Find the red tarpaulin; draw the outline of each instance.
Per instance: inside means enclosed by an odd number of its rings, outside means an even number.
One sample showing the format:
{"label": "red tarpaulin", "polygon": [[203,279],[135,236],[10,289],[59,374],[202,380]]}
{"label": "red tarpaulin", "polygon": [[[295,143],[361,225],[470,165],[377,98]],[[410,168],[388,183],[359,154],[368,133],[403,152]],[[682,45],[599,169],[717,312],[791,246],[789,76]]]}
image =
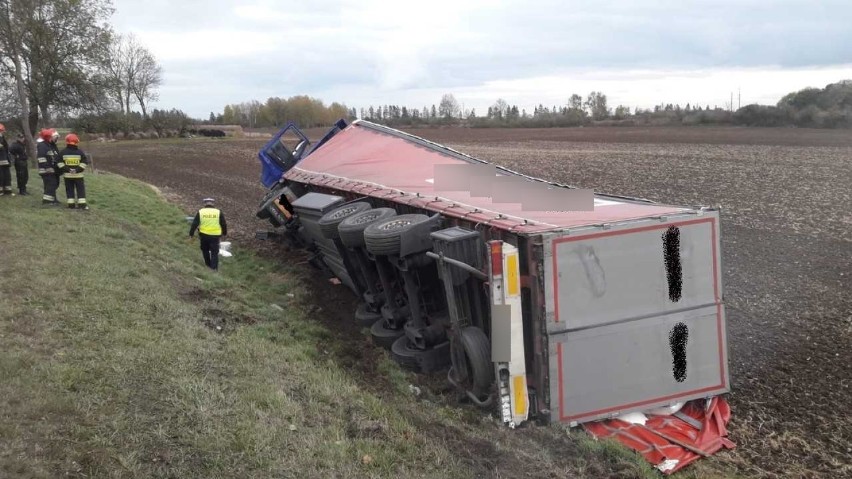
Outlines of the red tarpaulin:
{"label": "red tarpaulin", "polygon": [[[392,198],[396,202],[429,209],[453,217],[463,218],[517,232],[529,233],[558,230],[574,227],[618,222],[634,219],[683,213],[691,210],[672,206],[635,202],[599,195],[595,197],[594,211],[524,211],[519,203],[496,203],[486,196],[472,196],[468,191],[438,191],[434,185],[435,165],[466,164],[465,155],[401,132],[386,133],[356,122],[331,138],[320,148],[306,157],[284,175],[289,180],[383,198]],[[547,188],[548,184],[543,182],[540,187]]]}
{"label": "red tarpaulin", "polygon": [[727,434],[726,426],[731,416],[730,407],[724,398],[716,396],[709,401],[703,400],[696,400],[689,402],[680,410],[678,415],[649,415],[644,425],[633,423],[620,419],[613,419],[583,424],[584,429],[597,438],[612,438],[640,453],[652,464],[666,474],[670,474],[684,467],[703,456],[710,456],[723,448],[732,449],[736,445],[726,438]]}

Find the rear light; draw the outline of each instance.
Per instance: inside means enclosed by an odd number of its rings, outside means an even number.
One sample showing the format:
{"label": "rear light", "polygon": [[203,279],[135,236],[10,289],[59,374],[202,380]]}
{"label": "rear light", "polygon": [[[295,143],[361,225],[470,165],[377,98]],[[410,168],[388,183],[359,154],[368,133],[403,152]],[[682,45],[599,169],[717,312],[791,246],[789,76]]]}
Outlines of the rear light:
{"label": "rear light", "polygon": [[501,276],[503,273],[503,266],[502,243],[501,241],[494,241],[490,243],[491,265],[491,270],[492,276]]}

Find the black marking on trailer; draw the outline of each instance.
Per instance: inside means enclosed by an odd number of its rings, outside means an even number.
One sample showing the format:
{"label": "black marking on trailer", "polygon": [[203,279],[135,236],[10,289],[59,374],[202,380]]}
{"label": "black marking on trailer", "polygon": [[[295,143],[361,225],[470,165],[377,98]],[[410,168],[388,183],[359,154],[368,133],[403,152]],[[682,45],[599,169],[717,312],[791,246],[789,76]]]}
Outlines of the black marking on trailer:
{"label": "black marking on trailer", "polygon": [[681,299],[682,293],[682,268],[680,254],[680,231],[676,226],[672,226],[662,235],[664,250],[664,255],[668,285],[669,297],[672,302],[677,302]]}
{"label": "black marking on trailer", "polygon": [[677,382],[683,382],[686,378],[687,363],[686,358],[686,347],[688,339],[688,328],[683,322],[678,322],[669,333],[669,340],[673,361],[673,376]]}

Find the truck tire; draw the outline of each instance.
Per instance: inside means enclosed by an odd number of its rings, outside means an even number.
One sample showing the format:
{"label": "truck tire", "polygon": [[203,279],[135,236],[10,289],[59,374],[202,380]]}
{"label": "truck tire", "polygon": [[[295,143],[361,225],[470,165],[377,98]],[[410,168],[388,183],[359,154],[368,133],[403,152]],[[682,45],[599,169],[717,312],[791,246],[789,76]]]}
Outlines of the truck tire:
{"label": "truck tire", "polygon": [[393,217],[388,220],[371,224],[364,230],[365,245],[368,251],[375,255],[383,256],[397,255],[400,251],[400,237],[407,231],[414,228],[420,223],[429,220],[428,216],[421,214],[406,214]]}
{"label": "truck tire", "polygon": [[391,208],[376,208],[350,216],[343,220],[338,226],[339,239],[347,248],[364,247],[364,232],[367,227],[376,222],[381,222],[397,215],[396,211]]}
{"label": "truck tire", "polygon": [[370,311],[366,302],[362,302],[358,304],[354,316],[356,324],[363,327],[370,327],[378,320],[383,318],[380,312],[376,312]]}
{"label": "truck tire", "polygon": [[323,235],[329,239],[335,239],[339,238],[338,227],[339,224],[348,217],[371,209],[372,207],[368,202],[353,202],[335,209],[327,213],[319,219],[317,223]]}
{"label": "truck tire", "polygon": [[467,380],[465,386],[470,388],[477,397],[486,396],[494,381],[494,369],[491,360],[490,342],[484,332],[478,327],[469,326],[462,329],[459,336],[461,347],[463,351],[463,364],[453,364],[453,368],[465,368],[467,372]]}
{"label": "truck tire", "polygon": [[405,369],[418,373],[431,373],[442,370],[446,370],[450,363],[449,344],[448,340],[426,350],[422,350],[414,348],[406,336],[402,336],[395,341],[391,348],[391,355],[394,361]]}
{"label": "truck tire", "polygon": [[397,330],[388,329],[385,325],[385,319],[380,319],[373,324],[371,328],[371,334],[375,344],[386,349],[391,349],[392,345],[399,337],[404,336],[404,330],[401,328]]}

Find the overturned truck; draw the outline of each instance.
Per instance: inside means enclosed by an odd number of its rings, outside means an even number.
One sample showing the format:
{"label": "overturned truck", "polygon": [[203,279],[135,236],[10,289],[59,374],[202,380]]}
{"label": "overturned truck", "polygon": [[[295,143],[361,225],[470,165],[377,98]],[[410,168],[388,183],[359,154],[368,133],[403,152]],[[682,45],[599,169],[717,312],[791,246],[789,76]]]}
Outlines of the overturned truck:
{"label": "overturned truck", "polygon": [[[713,438],[686,438],[688,431],[656,429],[646,440],[653,454],[647,457],[668,473],[698,457],[732,445],[722,438],[729,412],[718,396],[729,391],[725,312],[722,300],[719,211],[713,208],[669,206],[641,199],[588,193],[588,208],[545,207],[529,199],[583,198],[581,190],[511,171],[401,131],[360,120],[349,124],[342,119],[315,145],[292,123],[280,131],[259,151],[263,184],[269,189],[256,214],[274,227],[257,235],[262,238],[276,238],[307,249],[312,255],[311,263],[339,279],[360,301],[351,319],[369,329],[376,344],[386,348],[401,366],[422,373],[446,371],[447,379],[479,406],[496,408],[510,428],[532,419],[585,425],[595,436],[644,437],[629,428],[652,431],[642,420],[629,420],[629,414],[654,414],[680,420],[706,435],[708,422],[715,422]],[[660,437],[680,448],[678,453],[660,453]],[[629,444],[641,451],[647,444]]]}

